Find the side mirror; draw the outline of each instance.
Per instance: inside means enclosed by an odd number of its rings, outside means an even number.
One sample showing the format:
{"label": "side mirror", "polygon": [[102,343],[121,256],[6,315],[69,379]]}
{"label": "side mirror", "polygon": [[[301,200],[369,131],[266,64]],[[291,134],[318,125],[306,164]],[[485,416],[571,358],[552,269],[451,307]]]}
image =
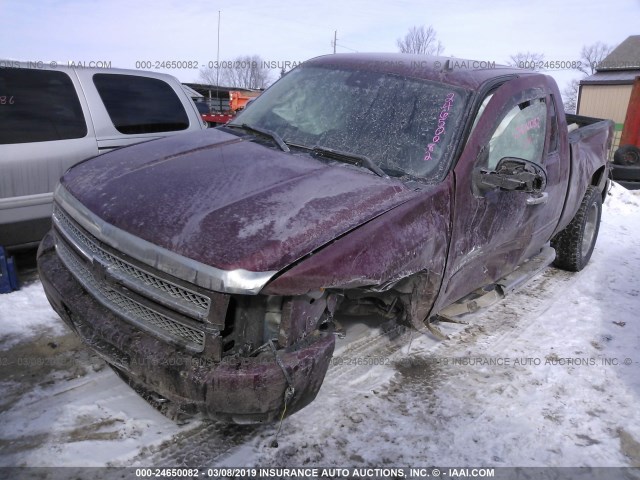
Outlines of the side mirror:
{"label": "side mirror", "polygon": [[524,159],[513,157],[504,157],[499,161],[495,171],[490,171],[482,169],[475,175],[480,188],[484,190],[488,188],[498,188],[508,191],[520,191],[530,193],[540,193],[545,190],[547,181],[546,172],[541,166],[535,163]]}

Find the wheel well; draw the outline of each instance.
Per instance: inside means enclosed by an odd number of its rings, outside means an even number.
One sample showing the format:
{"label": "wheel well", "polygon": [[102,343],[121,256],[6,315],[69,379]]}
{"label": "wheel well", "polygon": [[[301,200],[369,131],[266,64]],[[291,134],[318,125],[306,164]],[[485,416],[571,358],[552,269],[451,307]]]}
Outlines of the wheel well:
{"label": "wheel well", "polygon": [[591,185],[598,187],[601,192],[603,202],[606,197],[608,188],[607,187],[607,179],[602,177],[605,177],[606,168],[607,167],[603,166],[597,170],[593,175],[591,179]]}

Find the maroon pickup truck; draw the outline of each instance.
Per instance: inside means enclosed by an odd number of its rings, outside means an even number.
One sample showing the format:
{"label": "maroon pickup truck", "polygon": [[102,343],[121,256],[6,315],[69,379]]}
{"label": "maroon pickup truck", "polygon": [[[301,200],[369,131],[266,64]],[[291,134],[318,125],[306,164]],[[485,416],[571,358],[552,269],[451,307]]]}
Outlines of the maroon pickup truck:
{"label": "maroon pickup truck", "polygon": [[460,299],[480,291],[507,292],[520,272],[539,258],[577,272],[589,261],[596,240],[608,179],[607,154],[614,123],[564,114],[557,84],[547,75],[504,67],[476,70],[460,59],[387,54],[344,54],[314,58],[288,73],[229,124],[215,129],[157,140],[111,152],[76,165],[66,172],[56,190],[52,230],[39,247],[39,273],[51,305],[68,325],[149,401],[172,412],[196,413],[238,422],[268,422],[301,409],[316,397],[334,350],[334,314],[371,308],[424,332],[434,331],[433,322]]}

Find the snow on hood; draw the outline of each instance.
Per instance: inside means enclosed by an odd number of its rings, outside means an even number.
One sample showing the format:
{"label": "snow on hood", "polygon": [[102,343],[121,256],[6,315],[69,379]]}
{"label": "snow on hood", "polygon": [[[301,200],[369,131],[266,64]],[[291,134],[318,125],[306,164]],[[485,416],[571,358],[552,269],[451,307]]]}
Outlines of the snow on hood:
{"label": "snow on hood", "polygon": [[67,172],[61,181],[69,192],[103,220],[129,233],[194,260],[225,270],[240,268],[251,271],[278,271],[338,236],[411,198],[414,193],[397,180],[380,178],[365,170],[344,164],[329,165],[304,154],[285,153],[218,130],[178,135],[118,150],[83,162]]}

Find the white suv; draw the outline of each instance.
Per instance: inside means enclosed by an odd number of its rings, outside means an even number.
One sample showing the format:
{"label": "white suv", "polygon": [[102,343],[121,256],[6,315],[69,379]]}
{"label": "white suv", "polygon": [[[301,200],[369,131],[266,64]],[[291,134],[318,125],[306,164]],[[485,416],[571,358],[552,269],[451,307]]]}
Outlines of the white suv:
{"label": "white suv", "polygon": [[61,175],[71,166],[84,159],[121,147],[178,133],[207,128],[193,102],[183,89],[179,81],[170,75],[134,70],[69,67],[44,68],[24,62],[1,60],[0,65],[0,245],[11,248],[35,246],[49,229],[52,209],[52,193]]}

